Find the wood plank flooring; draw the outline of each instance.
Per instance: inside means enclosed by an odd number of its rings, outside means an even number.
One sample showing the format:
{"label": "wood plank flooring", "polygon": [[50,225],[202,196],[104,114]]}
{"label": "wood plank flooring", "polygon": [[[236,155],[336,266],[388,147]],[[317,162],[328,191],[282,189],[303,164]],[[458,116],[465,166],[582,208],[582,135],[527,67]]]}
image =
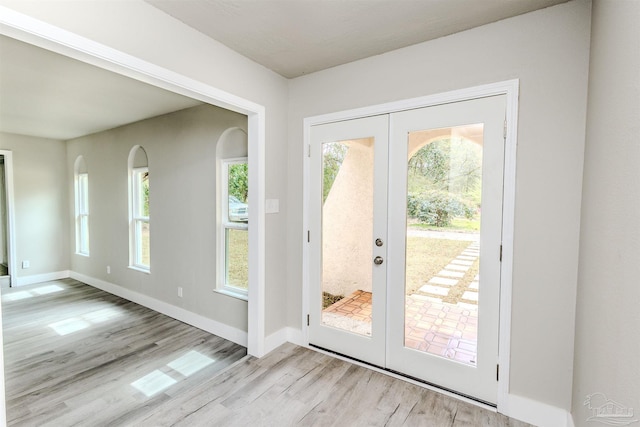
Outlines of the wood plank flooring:
{"label": "wood plank flooring", "polygon": [[[245,348],[71,279],[12,289],[3,293],[3,306],[8,422],[12,426],[276,426],[528,426],[523,423],[344,361],[288,343],[260,359],[245,356]],[[163,380],[171,384],[163,388]]]}

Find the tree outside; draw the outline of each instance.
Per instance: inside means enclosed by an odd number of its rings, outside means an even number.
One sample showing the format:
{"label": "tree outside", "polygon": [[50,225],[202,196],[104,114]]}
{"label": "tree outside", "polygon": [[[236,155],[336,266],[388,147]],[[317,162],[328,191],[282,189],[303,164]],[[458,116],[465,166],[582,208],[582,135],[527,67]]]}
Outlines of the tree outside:
{"label": "tree outside", "polygon": [[228,183],[229,187],[228,191],[230,195],[234,196],[243,203],[247,203],[248,195],[248,163],[237,163],[229,165],[229,172]]}
{"label": "tree outside", "polygon": [[478,144],[458,138],[448,138],[429,143],[417,151],[408,162],[408,197],[407,202],[408,216],[420,224],[438,228],[470,228],[457,226],[465,222],[479,221],[481,198],[482,147]]}

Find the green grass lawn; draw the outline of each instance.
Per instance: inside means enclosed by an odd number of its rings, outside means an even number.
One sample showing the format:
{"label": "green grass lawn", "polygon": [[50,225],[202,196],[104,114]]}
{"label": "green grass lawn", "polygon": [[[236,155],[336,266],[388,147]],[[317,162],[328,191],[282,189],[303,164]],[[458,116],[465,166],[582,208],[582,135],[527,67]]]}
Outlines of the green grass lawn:
{"label": "green grass lawn", "polygon": [[248,289],[249,276],[248,251],[248,231],[242,230],[228,229],[229,236],[228,245],[229,250],[228,259],[228,282],[232,285],[244,289]]}
{"label": "green grass lawn", "polygon": [[478,232],[480,229],[480,218],[475,218],[471,220],[464,218],[454,218],[452,221],[450,226],[446,227],[437,227],[432,225],[415,222],[408,224],[410,228],[431,230],[436,231],[447,231],[470,232]]}

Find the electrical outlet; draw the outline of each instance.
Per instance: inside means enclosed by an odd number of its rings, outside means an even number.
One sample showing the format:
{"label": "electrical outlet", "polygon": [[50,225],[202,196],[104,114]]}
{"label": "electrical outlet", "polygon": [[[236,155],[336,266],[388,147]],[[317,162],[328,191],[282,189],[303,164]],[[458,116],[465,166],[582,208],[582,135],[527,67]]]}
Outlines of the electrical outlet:
{"label": "electrical outlet", "polygon": [[183,288],[181,287],[176,288],[178,289],[178,297],[182,298],[183,296]]}
{"label": "electrical outlet", "polygon": [[26,260],[22,261],[22,267],[23,269],[27,269],[30,268],[30,262],[29,260]]}
{"label": "electrical outlet", "polygon": [[107,274],[111,274],[111,270],[110,266],[107,266],[106,269]]}

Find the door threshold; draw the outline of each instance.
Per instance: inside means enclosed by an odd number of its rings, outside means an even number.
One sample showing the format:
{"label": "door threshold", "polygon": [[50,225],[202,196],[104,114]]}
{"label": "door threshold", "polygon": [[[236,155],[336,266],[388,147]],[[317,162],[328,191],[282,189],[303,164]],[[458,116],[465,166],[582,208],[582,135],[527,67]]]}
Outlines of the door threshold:
{"label": "door threshold", "polygon": [[497,405],[456,391],[397,371],[381,367],[337,352],[309,343],[308,348],[316,351],[359,366],[396,378],[427,389],[471,404],[475,406],[483,408],[493,412],[497,412]]}

